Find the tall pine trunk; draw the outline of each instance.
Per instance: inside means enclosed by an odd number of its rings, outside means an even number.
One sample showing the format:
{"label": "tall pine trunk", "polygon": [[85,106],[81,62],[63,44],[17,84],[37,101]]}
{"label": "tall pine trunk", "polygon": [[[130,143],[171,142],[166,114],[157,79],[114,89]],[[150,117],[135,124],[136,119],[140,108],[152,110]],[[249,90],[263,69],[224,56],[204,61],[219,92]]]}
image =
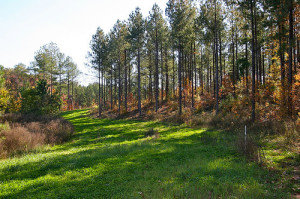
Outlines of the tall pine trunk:
{"label": "tall pine trunk", "polygon": [[239,72],[238,63],[238,35],[237,31],[238,31],[236,26],[235,41],[235,46],[236,54],[235,52],[236,66],[236,80],[238,81],[240,76]]}
{"label": "tall pine trunk", "polygon": [[194,69],[193,58],[193,43],[191,43],[190,50],[190,76],[191,80],[190,78],[192,89],[191,87],[192,97],[192,103],[191,107],[194,108],[194,86],[193,73]]}
{"label": "tall pine trunk", "polygon": [[120,116],[121,112],[121,63],[119,60],[118,69],[118,113]]}
{"label": "tall pine trunk", "polygon": [[124,103],[125,111],[127,112],[128,107],[127,106],[127,100],[128,92],[127,88],[128,90],[127,85],[127,59],[126,48],[124,51],[124,66],[125,72],[124,87],[124,93],[125,91],[124,96]]}
{"label": "tall pine trunk", "polygon": [[157,113],[159,106],[159,98],[158,100],[159,96],[158,87],[159,83],[158,76],[159,73],[158,68],[158,41],[157,30],[156,28],[155,44],[155,110]]}
{"label": "tall pine trunk", "polygon": [[[139,116],[143,115],[142,114],[141,109],[141,81],[140,66],[140,46],[138,48],[138,69],[137,67],[138,71],[138,108]],[[140,45],[140,39],[139,37],[138,40],[138,45]]]}
{"label": "tall pine trunk", "polygon": [[218,105],[219,99],[219,85],[218,80],[219,82],[218,65],[218,36],[216,16],[216,0],[215,1],[215,61],[216,69],[215,71],[216,75],[215,79],[216,95],[216,114],[218,114],[219,110],[219,103]]}
{"label": "tall pine trunk", "polygon": [[293,61],[292,59],[293,57],[293,0],[289,0],[290,5],[289,6],[289,62],[288,79],[288,112],[291,117],[292,115],[292,80]]}
{"label": "tall pine trunk", "polygon": [[98,98],[99,96],[98,101],[98,116],[101,117],[101,73],[100,64],[99,62],[98,75],[98,79],[99,77],[98,82],[98,96],[99,94]]}
{"label": "tall pine trunk", "polygon": [[194,70],[194,91],[193,91],[196,95],[197,87],[197,71],[196,56],[196,43],[194,40],[193,52],[193,56]]}
{"label": "tall pine trunk", "polygon": [[167,48],[166,46],[165,49],[165,73],[166,77],[165,75],[166,81],[166,87],[165,91],[166,95],[166,100],[168,100],[169,96],[169,75],[168,66],[168,62],[167,58],[168,60],[168,56],[167,53],[168,55]]}
{"label": "tall pine trunk", "polygon": [[252,122],[256,121],[255,120],[255,53],[256,55],[255,48],[255,40],[254,25],[253,6],[256,6],[255,4],[255,0],[254,1],[254,5],[253,4],[253,0],[250,0],[251,18],[251,23],[252,41],[252,46],[251,44],[252,52],[252,94],[251,98],[252,110],[251,119],[252,117]]}
{"label": "tall pine trunk", "polygon": [[[236,78],[235,63],[235,50],[234,35],[234,29],[232,26],[232,74],[233,90],[234,93],[233,93],[235,96],[235,92]],[[233,25],[233,22],[232,23]]]}
{"label": "tall pine trunk", "polygon": [[153,99],[153,98],[152,83],[153,85],[152,80],[152,54],[149,50],[149,98],[151,103]]}
{"label": "tall pine trunk", "polygon": [[172,63],[173,67],[173,76],[172,80],[173,92],[173,97],[175,97],[175,51],[176,50],[172,49],[173,53],[172,51],[173,55],[173,61],[172,59],[173,65]]}
{"label": "tall pine trunk", "polygon": [[161,46],[160,50],[161,56],[161,102],[163,102],[164,90],[164,80],[163,67],[164,69],[163,64],[163,43],[161,40]]}
{"label": "tall pine trunk", "polygon": [[178,83],[179,95],[178,99],[179,103],[178,102],[179,110],[179,115],[183,114],[182,113],[182,91],[181,76],[181,68],[182,64],[181,55],[182,54],[181,49],[181,40],[179,37],[179,45],[178,54],[179,52],[178,57]]}
{"label": "tall pine trunk", "polygon": [[202,52],[202,47],[201,45],[200,54],[200,66],[199,71],[200,69],[199,73],[200,77],[200,82],[199,82],[201,86],[201,95],[205,94],[204,93],[204,81],[203,66],[203,60],[202,55],[203,57]]}
{"label": "tall pine trunk", "polygon": [[111,68],[110,83],[110,104],[111,106],[110,107],[112,111],[113,103],[113,82],[112,84],[113,76],[113,67],[111,64]]}
{"label": "tall pine trunk", "polygon": [[[248,77],[249,73],[248,75],[249,68],[248,70],[248,65],[247,63],[245,71],[246,81],[246,92],[248,95],[249,91],[249,85]],[[247,62],[248,60],[248,41],[246,41],[245,46],[245,56]],[[246,36],[246,31],[245,34],[245,39],[247,35]]]}
{"label": "tall pine trunk", "polygon": [[220,59],[219,57],[220,61],[220,87],[222,87],[223,76],[222,73],[222,44],[221,35],[221,31],[219,31],[219,42],[220,46],[219,51]]}

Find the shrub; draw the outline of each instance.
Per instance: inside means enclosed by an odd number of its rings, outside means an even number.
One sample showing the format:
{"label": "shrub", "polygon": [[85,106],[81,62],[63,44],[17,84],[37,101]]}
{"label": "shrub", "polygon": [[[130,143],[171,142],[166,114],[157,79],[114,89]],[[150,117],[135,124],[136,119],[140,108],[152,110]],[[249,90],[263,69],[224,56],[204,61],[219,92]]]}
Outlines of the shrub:
{"label": "shrub", "polygon": [[0,144],[0,155],[5,157],[6,156],[13,153],[31,150],[35,148],[44,144],[45,137],[46,136],[40,133],[32,133],[26,129],[26,128],[19,125],[17,125],[9,130],[2,131],[0,134],[1,139]]}
{"label": "shrub", "polygon": [[8,90],[7,90],[4,88],[0,88],[0,114],[4,112],[6,110],[9,99],[9,94]]}
{"label": "shrub", "polygon": [[64,142],[70,139],[74,131],[73,127],[70,122],[62,118],[56,116],[52,116],[46,115],[38,116],[31,114],[27,115],[15,114],[6,114],[0,117],[0,121],[5,121],[5,125],[1,125],[0,132],[0,157],[6,157],[10,155],[22,152],[26,152],[34,149],[39,146],[46,144],[52,145]]}
{"label": "shrub", "polygon": [[52,144],[57,143],[61,143],[66,141],[70,139],[74,131],[73,126],[67,121],[63,119],[57,119],[51,121],[46,125],[44,125],[44,129],[43,129],[45,133],[47,141],[47,143]]}
{"label": "shrub", "polygon": [[24,113],[46,114],[54,114],[58,112],[59,112],[62,102],[61,103],[61,98],[58,94],[58,93],[54,92],[50,95],[48,87],[46,80],[41,80],[37,82],[37,87],[33,88],[26,89],[21,92],[22,99],[21,106],[21,112]]}

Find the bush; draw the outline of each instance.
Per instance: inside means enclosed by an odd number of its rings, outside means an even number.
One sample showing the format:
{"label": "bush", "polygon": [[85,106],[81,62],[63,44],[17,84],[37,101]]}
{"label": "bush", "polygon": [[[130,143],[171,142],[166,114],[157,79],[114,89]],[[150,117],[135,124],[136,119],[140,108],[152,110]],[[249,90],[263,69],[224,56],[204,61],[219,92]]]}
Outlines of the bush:
{"label": "bush", "polygon": [[9,99],[9,94],[8,90],[7,90],[4,88],[0,88],[0,114],[1,114],[6,110]]}
{"label": "bush", "polygon": [[70,122],[62,118],[55,116],[44,115],[40,116],[32,115],[11,114],[7,114],[0,117],[0,121],[5,121],[3,128],[0,128],[0,157],[8,157],[9,155],[32,150],[40,146],[47,144],[53,145],[54,144],[62,143],[70,139],[74,131],[73,127]]}
{"label": "bush", "polygon": [[32,133],[27,129],[24,127],[18,125],[8,130],[2,131],[0,134],[1,139],[0,142],[0,151],[1,156],[6,156],[13,153],[31,150],[35,148],[44,144],[45,139],[45,135],[44,135],[40,133]]}
{"label": "bush", "polygon": [[43,129],[45,133],[47,143],[53,144],[56,143],[62,143],[70,139],[74,131],[73,126],[67,121],[63,119],[58,119],[50,121],[46,126],[45,124]]}
{"label": "bush", "polygon": [[21,106],[21,112],[24,113],[46,114],[54,114],[58,112],[59,112],[62,102],[61,103],[61,98],[58,94],[58,93],[54,92],[50,95],[48,87],[46,80],[41,80],[37,82],[37,87],[33,88],[26,89],[21,92],[22,99]]}

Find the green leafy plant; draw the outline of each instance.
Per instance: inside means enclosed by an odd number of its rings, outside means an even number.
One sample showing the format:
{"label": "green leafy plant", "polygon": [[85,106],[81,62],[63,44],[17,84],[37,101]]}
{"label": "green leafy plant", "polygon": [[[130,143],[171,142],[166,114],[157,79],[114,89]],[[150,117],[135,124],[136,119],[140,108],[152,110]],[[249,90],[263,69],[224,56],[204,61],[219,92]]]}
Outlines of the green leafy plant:
{"label": "green leafy plant", "polygon": [[22,99],[21,108],[21,112],[23,113],[27,113],[48,114],[54,114],[58,112],[59,112],[61,105],[62,104],[61,99],[58,93],[54,92],[50,94],[46,80],[39,80],[36,87],[23,90],[21,93]]}

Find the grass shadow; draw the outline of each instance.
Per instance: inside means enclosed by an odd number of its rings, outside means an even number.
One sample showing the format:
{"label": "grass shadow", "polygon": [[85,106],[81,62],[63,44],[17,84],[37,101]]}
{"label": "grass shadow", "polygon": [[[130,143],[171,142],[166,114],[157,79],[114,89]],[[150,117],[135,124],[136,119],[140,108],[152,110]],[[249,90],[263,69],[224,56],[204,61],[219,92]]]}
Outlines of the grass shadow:
{"label": "grass shadow", "polygon": [[[150,121],[95,119],[86,117],[87,110],[65,112],[61,115],[74,124],[76,133],[72,141],[52,148],[49,152],[25,156],[21,158],[2,161],[0,168],[0,189],[3,190],[0,197],[9,198],[221,198],[288,198],[288,194],[282,190],[276,189],[265,181],[270,180],[276,180],[277,176],[270,177],[267,171],[261,169],[256,164],[247,162],[244,158],[237,153],[234,147],[233,137],[220,132],[206,129],[195,129]],[[160,135],[158,139],[144,136],[144,132],[150,128],[156,128]]]}

